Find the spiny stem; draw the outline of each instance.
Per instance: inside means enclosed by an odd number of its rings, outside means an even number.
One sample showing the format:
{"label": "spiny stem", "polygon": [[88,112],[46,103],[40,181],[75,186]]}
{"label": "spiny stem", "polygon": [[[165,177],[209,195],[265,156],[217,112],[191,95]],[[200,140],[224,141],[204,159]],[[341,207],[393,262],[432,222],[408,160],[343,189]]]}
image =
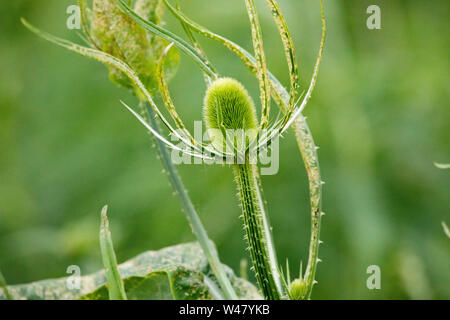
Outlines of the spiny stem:
{"label": "spiny stem", "polygon": [[[223,292],[224,297],[229,300],[237,300],[238,298],[233,287],[232,286],[219,259],[217,251],[213,243],[209,238],[205,229],[196,211],[180,177],[170,158],[166,145],[158,139],[153,139],[156,141],[157,149],[161,161],[168,175],[170,182],[176,193],[180,201],[183,210],[200,245]],[[159,131],[159,125],[156,118],[153,109],[148,107],[147,108],[141,103],[142,112],[143,114],[154,128]]]}
{"label": "spiny stem", "polygon": [[240,197],[246,236],[256,278],[265,299],[278,300],[286,297],[281,281],[281,277],[278,270],[276,254],[271,235],[271,231],[267,219],[259,189],[257,179],[257,166],[249,163],[248,156],[244,164],[238,164],[234,165],[234,173],[238,188],[238,193]]}

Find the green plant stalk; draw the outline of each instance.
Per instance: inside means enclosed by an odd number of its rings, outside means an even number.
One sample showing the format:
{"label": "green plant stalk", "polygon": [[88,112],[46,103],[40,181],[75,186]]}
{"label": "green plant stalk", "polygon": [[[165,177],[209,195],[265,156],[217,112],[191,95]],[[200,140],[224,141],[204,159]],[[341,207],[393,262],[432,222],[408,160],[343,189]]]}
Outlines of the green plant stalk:
{"label": "green plant stalk", "polygon": [[8,289],[8,287],[5,279],[0,269],[0,288],[2,288],[7,299],[9,300],[13,300],[13,299]]}
{"label": "green plant stalk", "polygon": [[272,239],[270,227],[264,208],[264,206],[258,185],[257,174],[258,167],[254,164],[250,164],[248,156],[244,164],[238,164],[234,165],[234,172],[242,209],[242,216],[246,233],[246,238],[251,257],[256,278],[265,299],[274,300],[278,300],[284,298],[285,296],[281,282],[281,276],[278,270],[276,254]]}
{"label": "green plant stalk", "polygon": [[125,293],[124,285],[119,272],[117,265],[117,261],[113,246],[113,244],[109,227],[109,222],[107,216],[107,205],[102,210],[101,215],[100,238],[100,242],[101,252],[107,280],[108,284],[108,288],[109,296],[110,300],[127,300],[126,291]]}
{"label": "green plant stalk", "polygon": [[[221,263],[216,249],[213,243],[209,238],[205,229],[200,219],[177,171],[170,158],[166,145],[158,139],[153,139],[156,144],[160,159],[169,178],[169,180],[176,194],[180,201],[183,210],[188,220],[192,230],[198,241],[222,290],[225,299],[232,300],[237,300],[238,298],[233,287],[232,286]],[[158,123],[152,108],[147,107],[145,111],[145,105],[141,102],[141,112],[146,120],[150,123],[155,130],[160,131]]]}

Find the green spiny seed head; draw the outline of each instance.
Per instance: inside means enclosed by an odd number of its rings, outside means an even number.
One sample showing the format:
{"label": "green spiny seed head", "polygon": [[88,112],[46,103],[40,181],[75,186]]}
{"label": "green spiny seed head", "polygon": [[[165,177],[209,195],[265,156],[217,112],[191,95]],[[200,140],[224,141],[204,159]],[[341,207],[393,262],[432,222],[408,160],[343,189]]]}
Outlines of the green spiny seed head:
{"label": "green spiny seed head", "polygon": [[[226,140],[224,134],[230,133],[234,135],[237,133],[238,137],[226,137],[233,142],[235,148],[240,151],[252,141],[257,135],[258,123],[254,104],[247,91],[241,83],[234,79],[230,78],[219,78],[211,84],[206,93],[204,100],[204,118],[213,146],[219,150],[223,150]],[[246,136],[240,136],[239,132],[243,132]]]}
{"label": "green spiny seed head", "polygon": [[301,300],[305,298],[307,288],[306,283],[303,279],[295,279],[290,285],[289,291],[289,295],[292,300]]}
{"label": "green spiny seed head", "polygon": [[234,79],[230,78],[221,78],[214,81],[207,90],[204,101],[204,115],[206,124],[208,128],[220,129],[222,125],[227,129],[257,129],[257,121],[255,108],[252,100],[247,91],[241,83]]}

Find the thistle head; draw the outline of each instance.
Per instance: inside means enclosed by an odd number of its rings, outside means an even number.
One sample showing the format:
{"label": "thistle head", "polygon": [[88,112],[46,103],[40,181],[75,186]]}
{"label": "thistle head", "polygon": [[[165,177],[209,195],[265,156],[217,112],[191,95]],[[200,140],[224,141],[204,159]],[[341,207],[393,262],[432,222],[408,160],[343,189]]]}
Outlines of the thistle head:
{"label": "thistle head", "polygon": [[256,138],[257,134],[258,123],[254,104],[247,91],[241,83],[234,79],[230,78],[219,78],[211,84],[206,93],[204,100],[204,118],[212,144],[216,149],[221,150],[231,143],[232,147],[242,152],[247,145]]}

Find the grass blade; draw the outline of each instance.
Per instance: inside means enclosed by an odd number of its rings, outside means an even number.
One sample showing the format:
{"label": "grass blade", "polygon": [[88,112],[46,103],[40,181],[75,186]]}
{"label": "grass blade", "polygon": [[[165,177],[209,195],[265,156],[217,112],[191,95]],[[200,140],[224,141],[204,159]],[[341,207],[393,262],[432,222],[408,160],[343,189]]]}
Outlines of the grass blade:
{"label": "grass blade", "polygon": [[102,210],[101,215],[100,240],[100,245],[103,263],[105,270],[108,286],[109,296],[110,300],[127,300],[126,294],[123,283],[118,270],[116,256],[114,251],[113,244],[109,227],[109,222],[107,216],[107,211],[108,207],[106,205]]}
{"label": "grass blade", "polygon": [[2,288],[7,299],[9,300],[13,300],[13,299],[8,289],[7,283],[0,269],[0,288]]}

